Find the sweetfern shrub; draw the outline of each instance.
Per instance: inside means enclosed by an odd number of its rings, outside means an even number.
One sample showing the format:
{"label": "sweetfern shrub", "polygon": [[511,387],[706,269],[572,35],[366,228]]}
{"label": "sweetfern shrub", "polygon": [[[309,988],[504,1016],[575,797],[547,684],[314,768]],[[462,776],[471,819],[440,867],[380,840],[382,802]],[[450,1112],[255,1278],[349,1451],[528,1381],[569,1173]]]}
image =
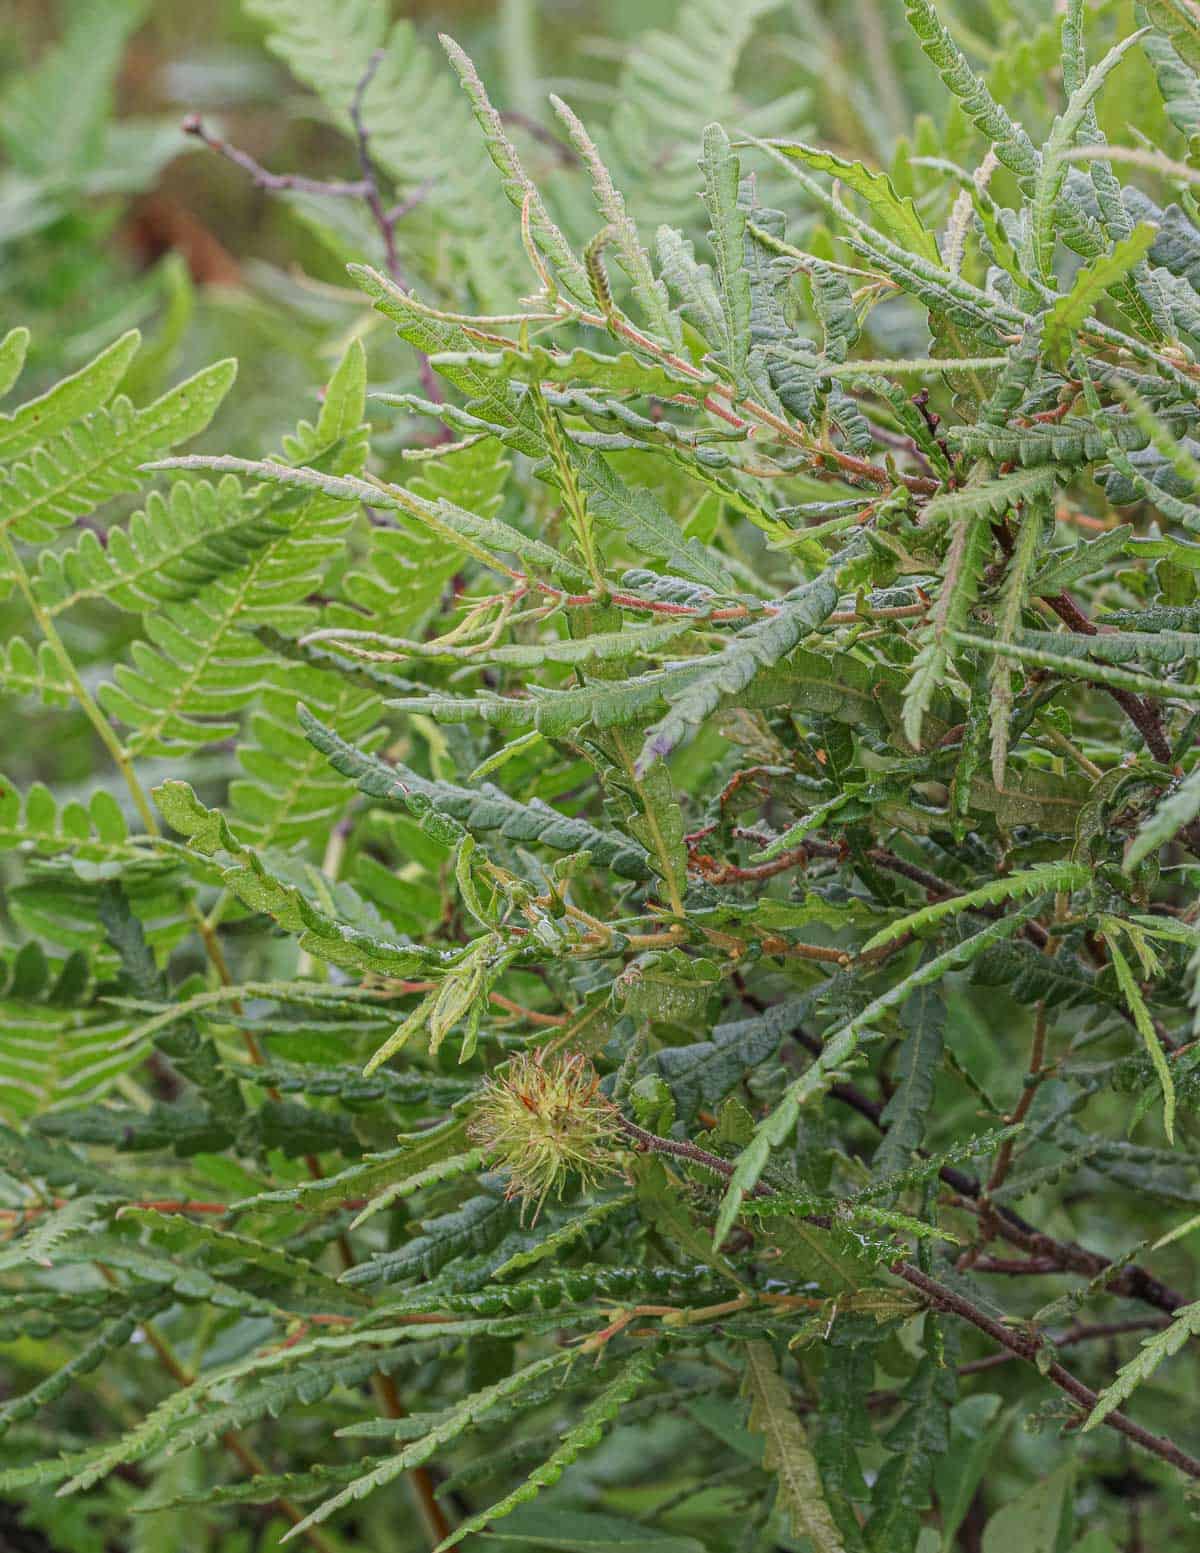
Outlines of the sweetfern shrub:
{"label": "sweetfern shrub", "polygon": [[[498,180],[448,143],[451,215],[406,229],[345,203],[389,263],[350,266],[364,303],[316,414],[260,459],[176,452],[204,429],[235,375],[220,362],[147,403],[127,397],[134,335],[0,420],[2,577],[26,629],[2,645],[12,759],[52,771],[54,749],[21,750],[22,729],[87,726],[98,774],[74,791],[0,784],[6,887],[0,1046],[3,1512],[25,1546],[415,1548],[500,1537],[521,1547],[894,1553],[1013,1548],[1082,1553],[1190,1546],[1200,1435],[1193,1406],[1200,1073],[1198,458],[1200,25],[1186,0],[1086,8],[1078,1],[981,72],[930,0],[907,0],[907,19],[941,97],[886,173],[836,152],[714,121],[685,154],[671,140],[673,84],[729,79],[733,6],[685,7],[693,26],[642,49],[642,92],[596,136],[557,99],[572,188],[552,200],[535,185],[470,59],[447,41],[466,105],[372,6],[349,7],[334,51],[319,8],[254,0],[274,47],[358,137],[368,195],[404,166],[415,79],[453,128],[470,111]],[[367,353],[395,332],[421,373],[368,392]],[[613,171],[659,146],[660,209],[645,165],[628,202]],[[0,345],[0,380],[14,386],[29,339],[17,328]],[[991,90],[1023,90],[1036,139]],[[510,247],[489,244],[499,201]]]}

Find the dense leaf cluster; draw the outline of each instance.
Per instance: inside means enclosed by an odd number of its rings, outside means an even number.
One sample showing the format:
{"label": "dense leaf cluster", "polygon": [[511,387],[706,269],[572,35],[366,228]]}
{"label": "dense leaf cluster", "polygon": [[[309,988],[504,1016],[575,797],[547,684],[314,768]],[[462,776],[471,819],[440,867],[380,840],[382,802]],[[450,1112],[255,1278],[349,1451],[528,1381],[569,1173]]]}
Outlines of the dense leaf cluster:
{"label": "dense leaf cluster", "polygon": [[[907,23],[947,98],[886,171],[784,134],[800,103],[737,115],[736,57],[771,5],[694,2],[677,34],[650,33],[633,53],[603,136],[554,98],[571,175],[542,190],[467,54],[445,39],[461,95],[407,22],[388,32],[379,5],[250,0],[272,48],[360,142],[363,200],[295,192],[363,298],[317,412],[259,457],[177,451],[204,430],[235,377],[222,361],[153,396],[138,392],[135,333],[0,419],[0,582],[26,623],[0,652],[19,727],[83,718],[103,767],[79,792],[0,780],[6,891],[0,986],[0,1402],[0,1493],[78,1548],[89,1520],[122,1545],[131,1511],[168,1536],[203,1519],[213,1546],[449,1547],[491,1529],[525,1547],[865,1553],[1185,1546],[1200,1455],[1193,1408],[1200,1081],[1200,491],[1199,25],[1185,0],[1066,10],[982,71],[932,0],[906,0]],[[402,200],[433,180],[438,201],[398,260],[379,180]],[[388,335],[411,346],[421,379],[368,390],[368,354]],[[1061,95],[1035,139],[1005,100],[1049,70]],[[1129,144],[1109,144],[1108,93],[1146,104]],[[18,383],[30,337],[18,327],[0,343],[0,387]],[[494,169],[457,152],[480,133]],[[692,125],[699,96],[729,122]]]}

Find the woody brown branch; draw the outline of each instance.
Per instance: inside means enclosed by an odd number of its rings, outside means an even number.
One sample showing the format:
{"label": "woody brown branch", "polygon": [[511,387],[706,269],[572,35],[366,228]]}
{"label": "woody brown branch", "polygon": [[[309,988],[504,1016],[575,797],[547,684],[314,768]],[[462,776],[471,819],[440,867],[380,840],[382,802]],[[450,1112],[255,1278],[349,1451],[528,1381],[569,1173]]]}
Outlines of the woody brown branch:
{"label": "woody brown branch", "polygon": [[[1043,1338],[1004,1326],[968,1299],[901,1258],[891,1263],[888,1270],[922,1294],[931,1307],[964,1320],[1018,1358],[1039,1367],[1045,1376],[1090,1415],[1099,1400],[1099,1395],[1081,1382],[1055,1360],[1047,1365],[1038,1364]],[[1200,1479],[1200,1462],[1167,1438],[1155,1435],[1116,1410],[1105,1414],[1103,1423],[1196,1481]],[[619,1126],[645,1150],[693,1160],[727,1181],[734,1175],[735,1165],[689,1142],[659,1137],[620,1117]],[[775,1189],[760,1181],[751,1189],[755,1196],[775,1196]]]}

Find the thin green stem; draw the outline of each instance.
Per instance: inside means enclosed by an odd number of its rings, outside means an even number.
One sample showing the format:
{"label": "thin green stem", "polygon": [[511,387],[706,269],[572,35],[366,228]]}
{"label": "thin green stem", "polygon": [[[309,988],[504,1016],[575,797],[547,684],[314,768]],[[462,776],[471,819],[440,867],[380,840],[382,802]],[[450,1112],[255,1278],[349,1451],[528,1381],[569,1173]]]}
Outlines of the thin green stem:
{"label": "thin green stem", "polygon": [[8,533],[3,535],[5,557],[25,601],[44,638],[54,653],[81,708],[122,774],[147,833],[155,838],[161,835],[161,829],[149,799],[137,776],[129,756],[114,728],[83,682],[67,648],[50,616],[37,599],[27,571]]}

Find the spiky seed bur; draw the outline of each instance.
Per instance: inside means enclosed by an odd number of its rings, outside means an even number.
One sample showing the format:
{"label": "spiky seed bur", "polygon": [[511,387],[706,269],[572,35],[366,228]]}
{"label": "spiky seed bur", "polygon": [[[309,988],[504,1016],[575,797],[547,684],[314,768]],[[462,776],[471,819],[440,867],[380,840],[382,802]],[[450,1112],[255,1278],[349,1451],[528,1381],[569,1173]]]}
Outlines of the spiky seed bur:
{"label": "spiky seed bur", "polygon": [[516,1054],[501,1073],[488,1079],[467,1129],[471,1140],[487,1154],[492,1164],[509,1175],[508,1196],[535,1203],[534,1222],[551,1190],[560,1196],[570,1177],[578,1176],[586,1188],[619,1167],[612,1151],[617,1141],[613,1105],[601,1092],[598,1074],[582,1054],[548,1054],[541,1050]]}

